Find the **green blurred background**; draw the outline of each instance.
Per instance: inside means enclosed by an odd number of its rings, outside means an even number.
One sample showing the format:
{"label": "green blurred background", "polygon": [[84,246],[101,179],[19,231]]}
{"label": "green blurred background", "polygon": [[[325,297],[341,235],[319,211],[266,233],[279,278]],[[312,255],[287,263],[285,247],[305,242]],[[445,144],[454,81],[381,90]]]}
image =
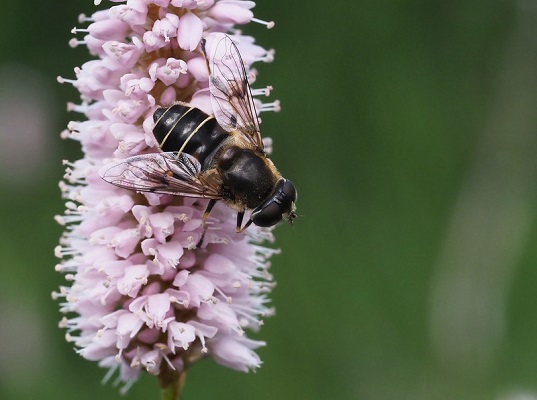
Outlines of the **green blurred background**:
{"label": "green blurred background", "polygon": [[[277,1],[258,0],[255,16],[277,22],[272,31],[255,24],[244,29],[264,46],[276,48],[276,61],[258,66],[260,83],[272,83],[284,109],[278,114],[264,115],[263,132],[274,139],[273,159],[281,171],[298,185],[300,218],[295,226],[277,228],[277,243],[284,253],[274,258],[272,270],[278,283],[272,297],[278,315],[268,320],[258,336],[270,344],[259,352],[265,364],[257,373],[241,374],[205,360],[189,372],[184,399],[472,399],[537,400],[537,125],[537,1],[509,0],[400,1],[367,0],[329,4],[321,0]],[[0,251],[0,399],[118,399],[118,388],[99,383],[105,371],[76,355],[57,324],[61,316],[49,294],[65,281],[55,270],[53,251],[62,230],[52,219],[64,209],[57,184],[63,174],[62,160],[79,158],[78,143],[62,141],[58,134],[75,115],[66,113],[65,102],[79,100],[72,86],[56,84],[55,76],[74,77],[73,69],[90,58],[84,48],[71,49],[67,44],[79,13],[91,14],[95,9],[92,0],[4,2],[0,16]],[[158,399],[155,378],[146,375],[130,391],[125,399]]]}

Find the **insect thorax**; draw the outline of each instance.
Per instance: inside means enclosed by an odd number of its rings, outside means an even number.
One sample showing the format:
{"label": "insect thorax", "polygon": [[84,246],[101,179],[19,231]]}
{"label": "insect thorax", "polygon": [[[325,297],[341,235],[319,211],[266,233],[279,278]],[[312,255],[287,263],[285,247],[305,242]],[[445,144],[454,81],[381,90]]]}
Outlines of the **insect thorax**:
{"label": "insect thorax", "polygon": [[250,209],[254,209],[265,200],[270,194],[278,178],[271,167],[264,155],[250,149],[244,149],[236,146],[232,146],[223,153],[218,161],[218,167],[222,175],[222,189],[225,198]]}

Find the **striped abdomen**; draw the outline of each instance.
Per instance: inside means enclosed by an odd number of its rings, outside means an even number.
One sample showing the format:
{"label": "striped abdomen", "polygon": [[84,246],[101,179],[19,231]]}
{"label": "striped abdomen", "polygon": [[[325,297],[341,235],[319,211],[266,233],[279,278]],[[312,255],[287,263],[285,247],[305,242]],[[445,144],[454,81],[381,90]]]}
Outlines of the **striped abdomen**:
{"label": "striped abdomen", "polygon": [[155,112],[153,116],[155,123],[153,133],[162,151],[167,152],[184,152],[193,156],[202,164],[203,169],[208,169],[216,153],[225,140],[229,138],[230,134],[220,127],[215,118],[205,113],[199,109],[185,104],[175,104],[171,106],[158,108]]}

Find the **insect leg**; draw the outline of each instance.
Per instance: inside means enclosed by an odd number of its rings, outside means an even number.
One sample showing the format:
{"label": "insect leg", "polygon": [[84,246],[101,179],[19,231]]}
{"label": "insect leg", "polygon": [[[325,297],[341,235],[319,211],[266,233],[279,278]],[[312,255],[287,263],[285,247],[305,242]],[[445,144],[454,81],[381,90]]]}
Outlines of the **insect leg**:
{"label": "insect leg", "polygon": [[243,227],[241,227],[244,215],[244,211],[240,211],[237,215],[237,221],[236,232],[239,233],[243,232],[243,231],[249,227],[252,222],[251,218]]}
{"label": "insect leg", "polygon": [[199,248],[202,244],[207,228],[207,226],[206,221],[210,213],[217,201],[216,199],[211,199],[208,204],[202,216],[202,221],[203,231],[199,241],[198,242],[196,246],[197,247]]}

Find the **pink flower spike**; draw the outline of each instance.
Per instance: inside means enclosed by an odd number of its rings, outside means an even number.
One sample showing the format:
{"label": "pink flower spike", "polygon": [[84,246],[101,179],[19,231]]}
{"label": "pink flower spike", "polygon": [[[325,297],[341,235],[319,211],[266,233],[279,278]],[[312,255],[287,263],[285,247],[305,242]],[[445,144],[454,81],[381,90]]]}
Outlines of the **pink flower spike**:
{"label": "pink flower spike", "polygon": [[117,342],[117,347],[121,350],[127,348],[132,338],[135,337],[144,324],[144,323],[140,318],[133,314],[125,311],[118,319],[117,324],[116,333],[118,337]]}
{"label": "pink flower spike", "polygon": [[145,52],[150,52],[155,51],[166,46],[165,39],[158,33],[151,31],[146,31],[143,35],[142,41],[145,47]]}
{"label": "pink flower spike", "polygon": [[[118,381],[124,394],[144,372],[155,375],[164,390],[182,383],[185,373],[196,361],[210,357],[220,364],[242,372],[259,368],[262,362],[254,350],[265,343],[248,339],[248,335],[259,330],[262,320],[273,313],[268,297],[273,286],[269,260],[277,251],[264,247],[263,241],[273,242],[272,228],[251,227],[240,233],[236,233],[237,211],[218,198],[208,217],[205,213],[211,196],[189,197],[156,190],[142,191],[149,180],[143,171],[150,171],[165,184],[172,178],[184,184],[185,177],[154,163],[163,150],[154,135],[157,111],[178,103],[204,118],[191,123],[199,130],[206,124],[215,124],[215,131],[224,141],[217,143],[213,136],[197,146],[212,146],[220,151],[229,138],[215,123],[232,125],[235,115],[214,114],[215,86],[231,77],[221,69],[219,79],[209,80],[209,68],[222,67],[235,53],[230,43],[235,43],[242,58],[247,78],[252,85],[256,74],[251,64],[272,61],[274,52],[257,45],[254,38],[242,34],[239,25],[253,22],[271,25],[253,17],[254,1],[224,0],[112,0],[106,8],[89,15],[81,15],[70,46],[87,48],[93,59],[72,70],[72,76],[58,78],[59,83],[73,85],[81,97],[68,104],[68,110],[77,114],[60,136],[80,143],[82,157],[75,161],[65,161],[65,175],[59,184],[66,211],[55,218],[65,229],[55,253],[60,260],[54,269],[65,274],[66,282],[53,295],[64,315],[59,325],[67,331],[66,338],[81,356],[108,370],[103,381]],[[192,165],[190,182],[217,182],[219,171],[214,167],[217,152]],[[252,88],[257,112],[276,110],[276,102],[258,100],[270,93],[270,88]],[[196,160],[195,150],[186,147],[181,151]],[[201,44],[205,37],[209,61],[205,57]],[[101,177],[115,172],[112,184]],[[120,171],[109,169],[121,164],[130,166]],[[197,143],[199,136],[191,136],[186,142]],[[222,44],[218,51],[212,52],[214,43]],[[234,67],[235,79],[243,71]],[[151,167],[139,161],[153,160]]]}
{"label": "pink flower spike", "polygon": [[181,270],[183,271],[179,271],[175,277],[173,282],[173,286],[179,288],[186,284],[188,277],[190,274],[190,272],[185,270]]}
{"label": "pink flower spike", "polygon": [[127,296],[132,297],[136,297],[143,285],[147,284],[148,276],[148,271],[146,266],[142,264],[134,265],[125,268],[124,276],[118,280],[117,284],[117,288],[120,293]]}
{"label": "pink flower spike", "polygon": [[182,348],[183,350],[187,350],[196,337],[195,333],[195,329],[191,325],[184,323],[172,321],[168,326],[169,336],[168,347],[175,350],[175,348]]}
{"label": "pink flower spike", "polygon": [[204,302],[210,301],[214,292],[214,286],[210,280],[198,273],[193,274],[189,275],[187,282],[179,288],[184,291],[190,295],[190,306],[196,307],[200,307],[201,303]]}
{"label": "pink flower spike", "polygon": [[264,342],[254,341],[242,338],[239,340],[235,340],[228,336],[218,340],[211,341],[211,353],[216,361],[231,368],[246,372],[249,369],[255,369],[261,366],[261,361],[259,356],[251,350],[266,344]]}
{"label": "pink flower spike", "polygon": [[178,41],[181,48],[185,50],[192,51],[197,48],[200,42],[202,36],[203,30],[203,24],[201,20],[193,13],[189,11],[180,18],[178,32]]}
{"label": "pink flower spike", "polygon": [[116,41],[109,41],[105,43],[102,47],[105,52],[110,58],[111,61],[116,61],[121,67],[128,68],[132,68],[138,60],[142,52],[142,48],[135,43],[134,38],[132,43],[123,43]]}
{"label": "pink flower spike", "polygon": [[189,72],[193,75],[194,79],[200,82],[204,82],[208,81],[208,74],[206,61],[201,57],[194,57],[187,61],[187,67]]}
{"label": "pink flower spike", "polygon": [[175,88],[170,86],[165,89],[164,90],[160,98],[160,104],[171,104],[177,101],[177,95],[176,90]]}
{"label": "pink flower spike", "polygon": [[165,325],[164,319],[167,313],[170,308],[170,304],[169,295],[165,293],[148,296],[146,311],[148,318],[152,321],[149,325],[150,327],[155,326],[159,328],[165,328],[166,324]]}
{"label": "pink flower spike", "polygon": [[[95,23],[90,24],[87,30],[92,36],[98,39],[105,40],[117,40],[123,38],[128,31],[129,25],[119,20],[104,19],[104,20],[93,22]],[[75,29],[74,28],[73,33],[77,33],[74,31],[83,31],[85,30]]]}
{"label": "pink flower spike", "polygon": [[177,37],[177,30],[179,23],[179,18],[176,14],[167,13],[165,18],[155,21],[155,24],[153,26],[152,31],[156,34],[164,38],[164,42],[170,42],[170,37]]}
{"label": "pink flower spike", "polygon": [[187,66],[186,62],[182,60],[178,60],[174,58],[169,58],[165,61],[165,65],[163,59],[158,60],[150,66],[149,73],[152,80],[156,81],[157,79],[163,82],[167,86],[175,84],[181,74],[187,74]]}
{"label": "pink flower spike", "polygon": [[170,4],[176,7],[180,7],[185,9],[190,10],[197,8],[199,5],[199,3],[206,3],[206,1],[194,0],[171,0]]}
{"label": "pink flower spike", "polygon": [[146,2],[142,0],[129,0],[127,5],[120,5],[111,7],[108,15],[112,18],[116,18],[129,24],[131,27],[144,25],[146,21],[148,11]]}
{"label": "pink flower spike", "polygon": [[208,11],[208,15],[215,19],[234,24],[245,24],[251,21],[253,14],[250,10],[256,3],[249,1],[222,0],[218,2]]}

